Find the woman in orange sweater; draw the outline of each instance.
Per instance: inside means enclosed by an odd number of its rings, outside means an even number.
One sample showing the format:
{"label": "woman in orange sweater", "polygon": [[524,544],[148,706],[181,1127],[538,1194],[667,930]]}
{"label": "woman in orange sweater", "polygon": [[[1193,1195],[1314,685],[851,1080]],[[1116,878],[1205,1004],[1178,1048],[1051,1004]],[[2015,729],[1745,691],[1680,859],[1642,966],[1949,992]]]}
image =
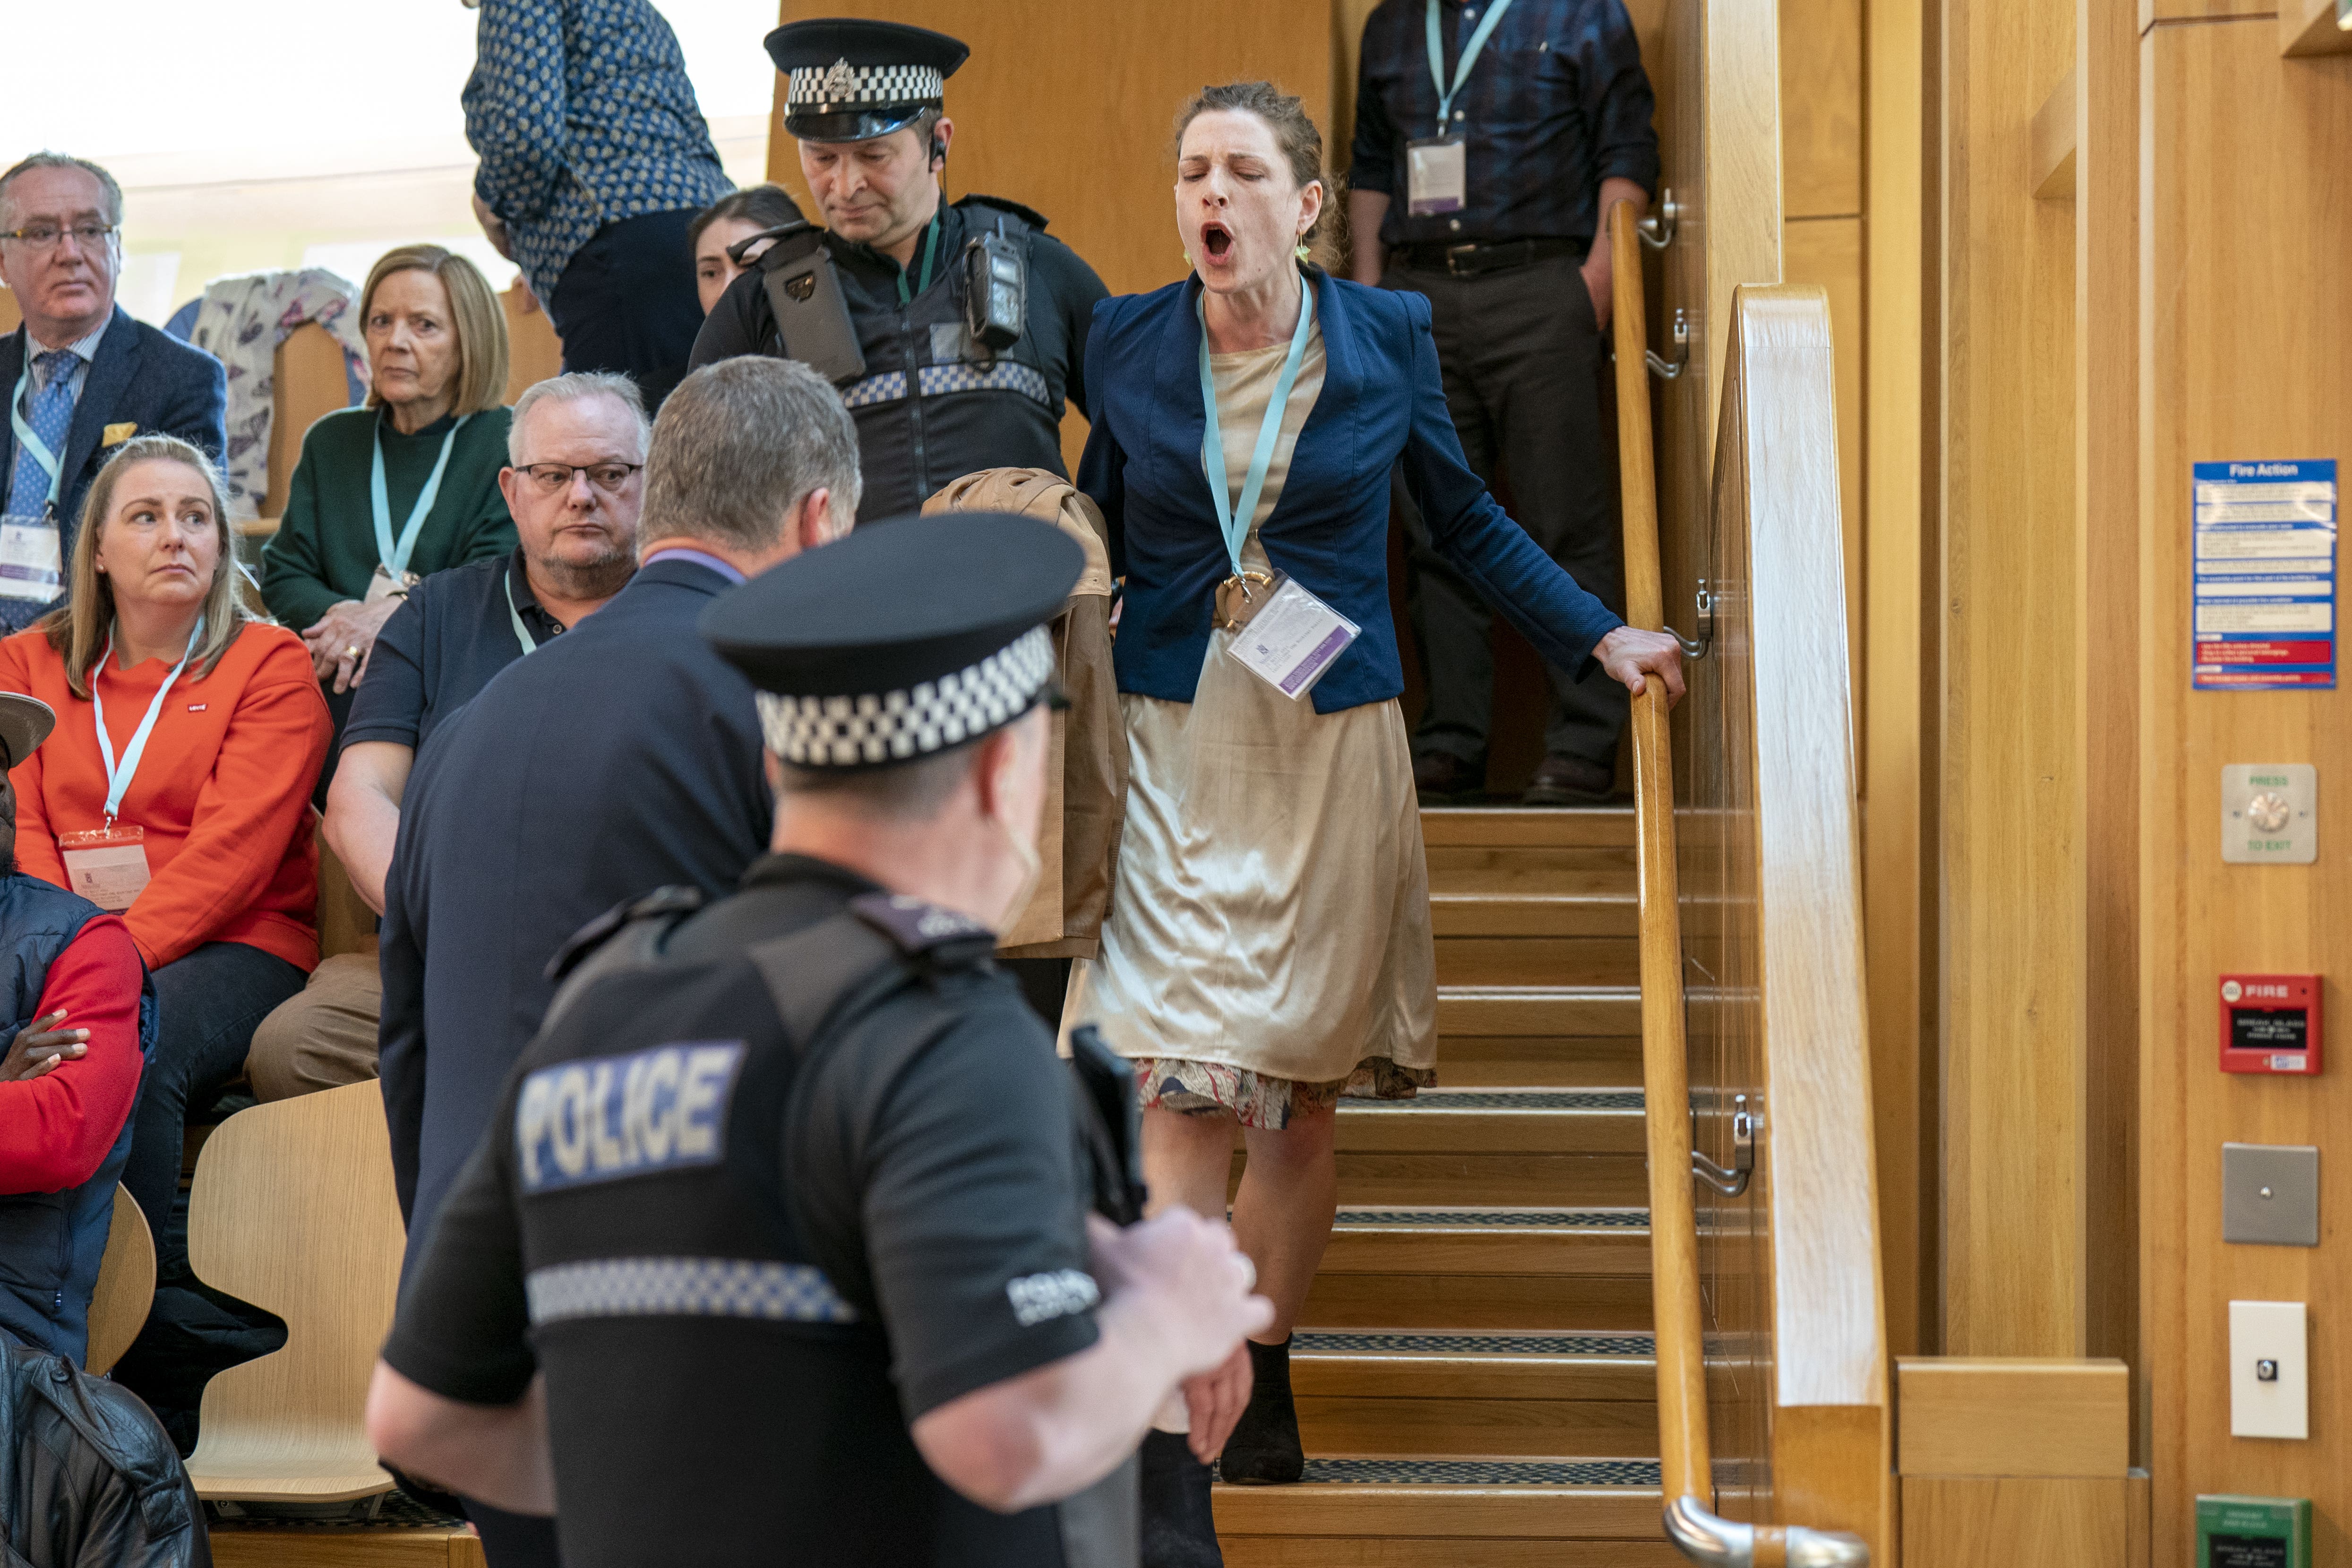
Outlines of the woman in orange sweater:
{"label": "woman in orange sweater", "polygon": [[238,595],[225,495],[217,472],[199,450],[171,436],[140,436],[124,444],[93,482],[75,543],[69,601],[33,627],[0,641],[0,688],[37,696],[58,715],[52,739],[16,770],[21,869],[121,913],[156,984],[160,1037],[140,1095],[124,1185],[142,1206],[158,1239],[159,1283],[184,1282],[189,1273],[184,1231],[171,1225],[188,1103],[205,1104],[241,1071],[254,1028],[276,1006],[299,991],[319,957],[314,915],[317,862],[309,799],[324,758],[331,724],[306,649],[296,632],[252,617]]}

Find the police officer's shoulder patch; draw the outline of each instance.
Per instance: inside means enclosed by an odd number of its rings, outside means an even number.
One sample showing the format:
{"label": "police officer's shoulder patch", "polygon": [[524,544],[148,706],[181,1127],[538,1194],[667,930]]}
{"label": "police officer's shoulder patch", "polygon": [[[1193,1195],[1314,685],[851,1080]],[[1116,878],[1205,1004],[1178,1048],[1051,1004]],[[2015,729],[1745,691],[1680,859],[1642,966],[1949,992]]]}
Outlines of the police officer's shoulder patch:
{"label": "police officer's shoulder patch", "polygon": [[969,947],[983,952],[993,949],[996,935],[986,926],[966,915],[906,894],[870,893],[853,897],[849,907],[859,920],[887,937],[908,955],[959,956],[958,950]]}

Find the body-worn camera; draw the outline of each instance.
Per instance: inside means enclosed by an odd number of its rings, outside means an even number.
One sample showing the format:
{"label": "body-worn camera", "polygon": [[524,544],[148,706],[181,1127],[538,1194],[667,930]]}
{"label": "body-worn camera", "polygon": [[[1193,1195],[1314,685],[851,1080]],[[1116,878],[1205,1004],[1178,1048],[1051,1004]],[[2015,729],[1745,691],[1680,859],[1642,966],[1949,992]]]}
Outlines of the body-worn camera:
{"label": "body-worn camera", "polygon": [[1018,342],[1024,327],[1027,284],[1025,255],[1021,246],[999,233],[988,233],[968,241],[961,260],[965,272],[964,321],[970,339],[994,353]]}

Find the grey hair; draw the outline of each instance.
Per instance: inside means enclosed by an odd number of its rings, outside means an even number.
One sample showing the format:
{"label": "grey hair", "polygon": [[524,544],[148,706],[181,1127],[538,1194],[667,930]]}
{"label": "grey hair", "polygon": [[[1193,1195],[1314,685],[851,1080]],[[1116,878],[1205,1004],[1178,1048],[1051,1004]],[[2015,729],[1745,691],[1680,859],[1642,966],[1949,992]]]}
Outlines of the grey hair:
{"label": "grey hair", "polygon": [[636,432],[639,460],[646,456],[651,436],[651,424],[646,414],[642,392],[632,378],[619,372],[597,371],[564,373],[532,384],[517,398],[512,408],[508,441],[509,464],[513,466],[521,466],[523,429],[528,413],[541,402],[572,402],[597,396],[608,397],[623,404],[631,413]]}
{"label": "grey hair", "polygon": [[41,169],[76,169],[91,176],[101,187],[108,224],[120,227],[123,214],[122,193],[117,180],[104,168],[95,162],[61,153],[43,150],[27,156],[0,174],[0,228],[12,230],[18,226],[10,201],[11,187],[19,176]]}
{"label": "grey hair", "polygon": [[854,514],[863,493],[856,428],[838,393],[825,379],[803,362],[747,355],[719,361],[690,373],[667,399],[656,422],[647,460],[643,522],[644,538],[687,537],[756,551],[771,550],[783,539],[788,520],[808,496],[819,489],[830,490],[833,515],[845,520]]}

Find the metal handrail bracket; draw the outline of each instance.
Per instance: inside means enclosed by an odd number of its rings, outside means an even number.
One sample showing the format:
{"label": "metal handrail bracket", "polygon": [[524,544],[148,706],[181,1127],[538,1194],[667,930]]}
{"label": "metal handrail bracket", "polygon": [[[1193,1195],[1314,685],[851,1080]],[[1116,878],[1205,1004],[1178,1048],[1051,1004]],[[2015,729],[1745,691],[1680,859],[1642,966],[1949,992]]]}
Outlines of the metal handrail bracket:
{"label": "metal handrail bracket", "polygon": [[1843,1531],[1825,1531],[1799,1527],[1758,1526],[1722,1519],[1710,1512],[1697,1498],[1686,1495],[1675,1499],[1664,1510],[1664,1531],[1687,1559],[1716,1568],[1756,1568],[1761,1545],[1766,1562],[1772,1558],[1771,1546],[1779,1546],[1778,1559],[1789,1568],[1865,1568],[1871,1560],[1867,1545],[1860,1537]]}

